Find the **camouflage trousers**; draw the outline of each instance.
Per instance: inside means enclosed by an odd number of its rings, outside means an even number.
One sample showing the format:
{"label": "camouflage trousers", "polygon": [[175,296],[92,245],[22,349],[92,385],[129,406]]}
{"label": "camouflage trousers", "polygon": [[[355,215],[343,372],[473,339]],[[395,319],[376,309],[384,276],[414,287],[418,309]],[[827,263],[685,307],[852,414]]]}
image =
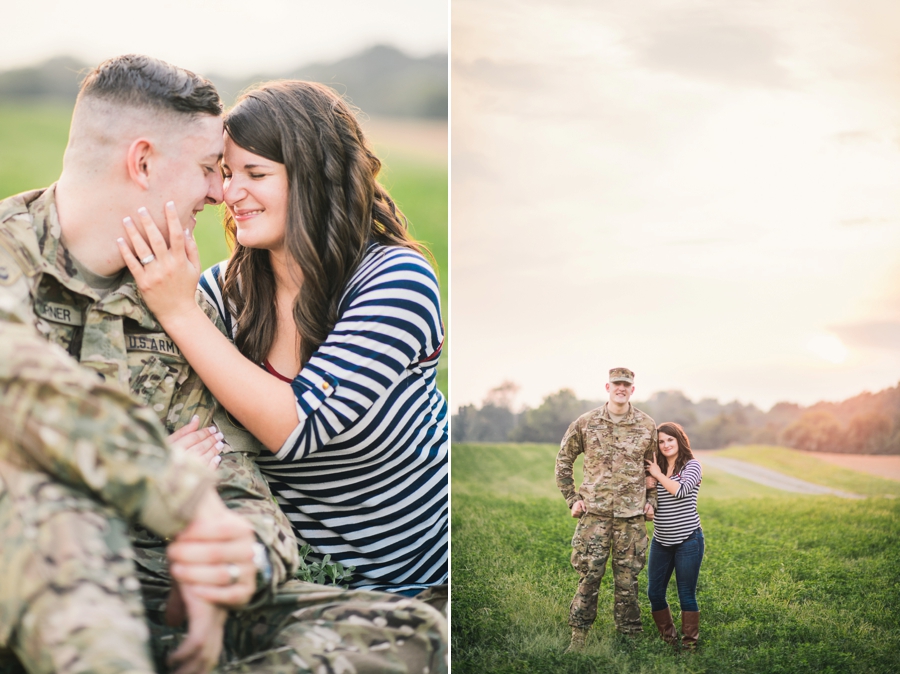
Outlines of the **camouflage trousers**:
{"label": "camouflage trousers", "polygon": [[[446,620],[437,610],[416,599],[387,593],[344,589],[294,580],[283,584],[273,599],[254,609],[231,613],[225,627],[224,651],[218,672],[233,674],[256,672],[279,674],[314,672],[318,674],[438,673],[447,671],[447,637]],[[155,662],[162,668],[169,653],[179,646],[184,630],[165,627],[162,614],[148,611]]]}
{"label": "camouflage trousers", "polygon": [[[148,596],[143,597],[126,524],[113,513],[80,492],[53,481],[43,473],[19,469],[0,460],[0,674],[137,673],[168,671],[164,659],[179,645],[185,630],[165,626],[161,612],[145,607]],[[362,674],[368,672],[446,672],[447,621],[437,610],[415,599],[378,592],[355,591],[293,581],[283,584],[273,598],[253,608],[231,614],[226,624],[220,672],[301,672]],[[149,595],[158,595],[146,605],[158,606],[160,588],[144,588]]]}
{"label": "camouflage trousers", "polygon": [[596,620],[599,587],[611,551],[614,583],[614,619],[617,631],[624,633],[636,633],[642,631],[638,594],[638,576],[644,565],[648,541],[644,517],[616,518],[585,514],[580,518],[573,537],[571,563],[580,576],[579,586],[570,607],[569,626],[587,629]]}

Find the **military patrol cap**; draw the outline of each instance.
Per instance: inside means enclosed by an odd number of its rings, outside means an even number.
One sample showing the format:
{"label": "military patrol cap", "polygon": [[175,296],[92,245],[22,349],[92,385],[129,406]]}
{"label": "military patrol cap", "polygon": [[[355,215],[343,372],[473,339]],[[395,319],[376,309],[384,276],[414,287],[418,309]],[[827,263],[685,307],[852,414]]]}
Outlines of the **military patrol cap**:
{"label": "military patrol cap", "polygon": [[634,374],[630,369],[624,368],[612,368],[609,372],[609,383],[622,382],[626,382],[633,385],[634,383]]}

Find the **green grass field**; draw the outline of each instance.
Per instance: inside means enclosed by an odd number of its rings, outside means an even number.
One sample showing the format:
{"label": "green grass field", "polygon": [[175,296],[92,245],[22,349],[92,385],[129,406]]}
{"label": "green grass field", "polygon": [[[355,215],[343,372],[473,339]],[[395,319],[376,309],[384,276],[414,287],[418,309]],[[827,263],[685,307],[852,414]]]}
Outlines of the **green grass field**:
{"label": "green grass field", "polygon": [[[658,638],[646,596],[646,568],[639,579],[645,635],[633,641],[618,639],[613,628],[611,570],[601,584],[598,617],[584,654],[563,656],[568,640],[567,612],[578,578],[568,561],[574,524],[554,484],[555,445],[454,445],[452,449],[452,659],[454,672],[693,673],[897,672],[900,668],[900,501],[880,496],[857,501],[790,495],[707,468],[698,501],[707,546],[697,595],[701,608],[701,651],[695,655],[673,655]],[[853,491],[870,494],[893,494],[880,478],[859,474],[853,477]],[[789,450],[768,447],[764,453],[769,468],[800,460]],[[796,476],[825,484],[835,476],[812,478],[804,465]],[[668,597],[678,624],[678,600],[672,580]],[[742,450],[759,455],[758,448],[735,448],[731,455],[738,459]]]}
{"label": "green grass field", "polygon": [[[0,104],[0,198],[51,184],[60,175],[71,115],[71,105],[58,103],[18,104]],[[412,233],[420,240],[426,243],[434,256],[441,285],[442,307],[446,322],[448,303],[448,173],[446,163],[438,160],[430,161],[408,157],[400,153],[383,169],[381,180],[409,220]],[[203,265],[207,267],[227,257],[228,251],[222,227],[222,208],[207,207],[199,216],[195,233]],[[449,349],[445,348],[438,374],[438,384],[446,397]],[[379,139],[374,139],[377,148]]]}

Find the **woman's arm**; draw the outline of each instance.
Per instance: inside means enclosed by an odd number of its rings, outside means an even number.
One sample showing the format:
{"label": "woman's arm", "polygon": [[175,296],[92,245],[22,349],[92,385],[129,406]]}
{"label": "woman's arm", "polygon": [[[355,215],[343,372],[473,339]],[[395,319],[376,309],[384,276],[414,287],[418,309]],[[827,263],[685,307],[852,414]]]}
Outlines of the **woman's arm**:
{"label": "woman's arm", "polygon": [[679,500],[686,497],[695,491],[700,483],[702,476],[702,470],[700,464],[697,460],[690,460],[681,471],[681,483],[680,488],[674,496]]}
{"label": "woman's arm", "polygon": [[655,454],[654,457],[646,462],[648,471],[651,477],[655,478],[669,493],[676,497],[681,486],[678,482],[667,477],[662,471],[656,461]]}
{"label": "woman's arm", "polygon": [[[200,378],[222,405],[271,451],[277,451],[298,424],[292,386],[273,377],[242,355],[208,318],[196,303],[195,295],[200,275],[200,263],[195,242],[181,226],[171,201],[166,207],[169,241],[169,246],[145,209],[140,210],[141,222],[150,244],[139,234],[130,218],[123,220],[137,258],[123,239],[119,239],[120,251],[140,290],[143,298]],[[155,258],[144,266],[137,260],[149,257]]]}
{"label": "woman's arm", "polygon": [[242,356],[208,319],[193,300],[200,269],[195,243],[181,231],[174,209],[167,208],[170,248],[150,218],[142,213],[142,222],[153,251],[134,228],[125,223],[138,257],[156,256],[143,267],[122,240],[119,248],[151,310],[220,403],[269,449],[285,460],[300,458],[321,447],[355,421],[403,376],[409,364],[439,351],[443,339],[436,279],[424,259],[411,251],[396,250],[362,269],[364,281],[347,291],[351,297],[337,325],[291,384],[279,381]]}

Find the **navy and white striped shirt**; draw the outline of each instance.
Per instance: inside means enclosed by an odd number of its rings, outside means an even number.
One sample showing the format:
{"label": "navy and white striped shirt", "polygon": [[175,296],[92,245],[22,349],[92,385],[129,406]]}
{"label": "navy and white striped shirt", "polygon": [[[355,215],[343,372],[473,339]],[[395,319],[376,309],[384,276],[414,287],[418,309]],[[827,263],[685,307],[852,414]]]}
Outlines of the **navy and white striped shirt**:
{"label": "navy and white striped shirt", "polygon": [[[443,342],[438,283],[426,258],[411,249],[372,244],[343,294],[336,325],[291,384],[297,400],[299,424],[277,454],[260,455],[258,463],[301,543],[310,543],[318,560],[327,554],[344,565],[355,565],[352,587],[406,593],[448,581],[448,421],[446,400],[436,386],[437,365]],[[233,339],[235,320],[224,307],[219,284],[224,262],[204,272],[199,286],[215,305]]]}
{"label": "navy and white striped shirt", "polygon": [[702,476],[701,464],[696,459],[690,459],[680,473],[672,475],[670,479],[680,484],[679,490],[674,496],[667,491],[661,483],[657,483],[658,506],[654,519],[654,537],[658,543],[668,546],[676,545],[687,539],[701,524],[697,510],[697,497]]}

